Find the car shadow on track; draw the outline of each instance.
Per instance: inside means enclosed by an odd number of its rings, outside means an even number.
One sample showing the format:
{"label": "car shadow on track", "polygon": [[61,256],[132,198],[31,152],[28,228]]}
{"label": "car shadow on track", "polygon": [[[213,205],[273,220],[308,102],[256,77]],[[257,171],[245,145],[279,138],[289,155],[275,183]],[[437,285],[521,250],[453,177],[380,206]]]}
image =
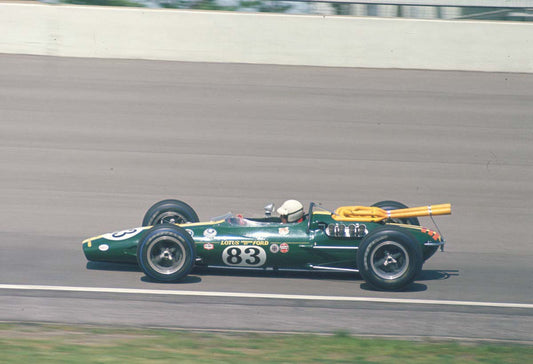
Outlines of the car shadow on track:
{"label": "car shadow on track", "polygon": [[272,270],[264,270],[232,269],[201,267],[194,267],[193,274],[204,276],[217,276],[240,277],[253,277],[276,278],[305,279],[328,280],[356,281],[360,279],[360,275],[356,273],[336,272],[312,271],[294,271]]}
{"label": "car shadow on track", "polygon": [[[313,271],[287,271],[265,270],[228,269],[201,267],[195,267],[191,273],[184,280],[174,283],[179,284],[187,284],[200,283],[202,280],[202,276],[252,277],[279,278],[324,280],[347,281],[361,282],[360,286],[362,290],[373,291],[379,291],[362,280],[361,276],[357,273]],[[420,274],[417,276],[416,281],[399,292],[419,292],[427,290],[427,285],[418,282],[424,282],[440,280],[445,280],[459,275],[459,270],[422,270]],[[88,262],[86,266],[89,270],[115,271],[130,272],[142,272],[139,266],[135,264],[103,262]],[[141,279],[143,282],[168,284],[170,282],[159,282],[144,275]]]}
{"label": "car shadow on track", "polygon": [[[425,284],[419,282],[424,282],[449,279],[451,277],[459,276],[459,270],[422,270],[413,283],[402,289],[396,292],[419,292],[426,291],[429,287]],[[380,291],[364,281],[360,286],[361,290],[374,291]]]}
{"label": "car shadow on track", "polygon": [[141,271],[140,267],[136,264],[121,263],[103,262],[87,262],[86,267],[89,270],[115,271],[122,271],[126,272],[128,271],[135,272],[139,272]]}
{"label": "car shadow on track", "polygon": [[[427,285],[415,282],[402,289],[393,291],[394,292],[422,292],[427,290],[428,289]],[[360,286],[361,289],[367,291],[380,292],[384,291],[379,289],[378,289],[369,284],[365,282],[362,282]]]}
{"label": "car shadow on track", "polygon": [[177,282],[163,282],[155,280],[146,275],[140,278],[142,282],[158,284],[188,284],[199,283],[203,280],[199,277],[195,275],[189,275],[184,278],[184,279]]}
{"label": "car shadow on track", "polygon": [[418,275],[416,280],[419,281],[425,281],[444,280],[448,279],[452,277],[456,277],[460,275],[458,270],[422,270],[420,274]]}
{"label": "car shadow on track", "polygon": [[[123,263],[101,262],[88,262],[85,267],[89,270],[111,271],[132,272],[142,272],[141,268],[137,264]],[[199,277],[194,275],[190,275],[181,281],[177,282],[170,282],[171,283],[178,283],[182,284],[184,283],[188,284],[193,283],[199,283],[202,279]],[[143,276],[140,280],[144,282],[155,283],[163,283],[168,284],[169,282],[162,282],[154,280],[147,276]]]}

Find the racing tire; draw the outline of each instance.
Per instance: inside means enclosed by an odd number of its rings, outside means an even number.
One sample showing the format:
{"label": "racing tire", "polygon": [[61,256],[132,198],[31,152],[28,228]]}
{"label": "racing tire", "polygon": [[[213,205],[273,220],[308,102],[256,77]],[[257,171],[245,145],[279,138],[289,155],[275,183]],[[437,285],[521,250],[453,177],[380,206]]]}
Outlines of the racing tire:
{"label": "racing tire", "polygon": [[380,290],[384,290],[395,291],[400,290],[412,283],[417,275],[421,270],[423,262],[422,249],[415,239],[408,233],[398,227],[392,226],[388,226],[376,230],[365,237],[362,241],[359,247],[356,259],[357,266],[361,275],[366,282]]}
{"label": "racing tire", "polygon": [[140,241],[137,247],[137,260],[139,265],[146,275],[158,281],[167,282],[179,281],[185,278],[189,273],[194,265],[196,257],[195,243],[191,236],[181,227],[171,224],[157,225],[150,229]]}
{"label": "racing tire", "polygon": [[142,226],[152,226],[165,223],[174,224],[194,223],[199,221],[198,216],[192,207],[182,201],[170,199],[168,199],[156,203],[150,207],[145,214],[142,222]]}
{"label": "racing tire", "polygon": [[[371,206],[374,207],[378,207],[387,211],[389,210],[404,209],[409,207],[404,204],[396,201],[387,200],[385,201],[381,201],[376,203]],[[415,225],[419,226],[420,224],[419,220],[415,216],[410,218],[403,218],[387,219],[386,222],[391,222],[395,223]]]}

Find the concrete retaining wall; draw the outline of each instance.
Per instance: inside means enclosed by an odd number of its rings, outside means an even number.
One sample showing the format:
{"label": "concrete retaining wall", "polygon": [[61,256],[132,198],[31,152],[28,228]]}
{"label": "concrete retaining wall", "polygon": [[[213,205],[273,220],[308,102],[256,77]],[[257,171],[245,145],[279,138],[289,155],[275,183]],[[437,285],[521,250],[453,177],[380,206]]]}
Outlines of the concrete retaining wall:
{"label": "concrete retaining wall", "polygon": [[254,63],[349,67],[461,70],[515,72],[533,72],[533,23],[417,20],[328,16],[307,16],[151,9],[71,6],[55,6],[43,4],[20,4],[0,3],[0,53],[13,53],[60,56],[145,59],[188,61]]}

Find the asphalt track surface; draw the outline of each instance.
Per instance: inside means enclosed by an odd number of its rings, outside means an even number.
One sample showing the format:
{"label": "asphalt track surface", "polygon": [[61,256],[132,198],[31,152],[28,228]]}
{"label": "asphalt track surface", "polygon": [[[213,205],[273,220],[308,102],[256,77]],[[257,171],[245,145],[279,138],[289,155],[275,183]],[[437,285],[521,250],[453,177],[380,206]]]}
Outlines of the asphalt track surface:
{"label": "asphalt track surface", "polygon": [[[342,330],[361,335],[448,337],[533,342],[533,182],[533,75],[519,74],[323,68],[85,59],[0,55],[0,321],[12,321],[262,331],[313,332],[327,333]],[[88,263],[81,252],[81,241],[87,237],[140,225],[143,214],[152,203],[165,198],[179,198],[194,206],[202,221],[229,211],[258,216],[267,202],[279,203],[288,198],[319,202],[330,209],[342,205],[365,205],[391,198],[413,206],[451,202],[454,214],[435,218],[447,241],[446,249],[429,260],[414,285],[402,292],[375,292],[355,274],[194,271],[184,283],[162,284],[152,282],[135,266]],[[424,217],[421,224],[433,227],[432,222]]]}

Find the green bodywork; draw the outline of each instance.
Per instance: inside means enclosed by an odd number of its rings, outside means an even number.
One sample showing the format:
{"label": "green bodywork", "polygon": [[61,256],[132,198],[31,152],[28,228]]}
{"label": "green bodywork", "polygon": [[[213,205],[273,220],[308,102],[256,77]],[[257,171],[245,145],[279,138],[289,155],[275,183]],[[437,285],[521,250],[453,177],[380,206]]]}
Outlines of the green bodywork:
{"label": "green bodywork", "polygon": [[[232,215],[220,220],[201,223],[179,224],[182,228],[186,229],[195,241],[196,249],[196,266],[245,268],[304,270],[338,270],[357,271],[356,262],[357,251],[361,240],[375,229],[385,226],[387,223],[343,221],[333,219],[331,213],[323,211],[314,211],[303,222],[282,224],[277,218],[248,219]],[[137,245],[151,227],[142,227],[103,235],[84,240],[82,244],[84,253],[88,260],[95,261],[136,263]],[[424,260],[428,259],[444,242],[438,233],[418,226],[412,225],[393,224],[411,235],[421,246]]]}

